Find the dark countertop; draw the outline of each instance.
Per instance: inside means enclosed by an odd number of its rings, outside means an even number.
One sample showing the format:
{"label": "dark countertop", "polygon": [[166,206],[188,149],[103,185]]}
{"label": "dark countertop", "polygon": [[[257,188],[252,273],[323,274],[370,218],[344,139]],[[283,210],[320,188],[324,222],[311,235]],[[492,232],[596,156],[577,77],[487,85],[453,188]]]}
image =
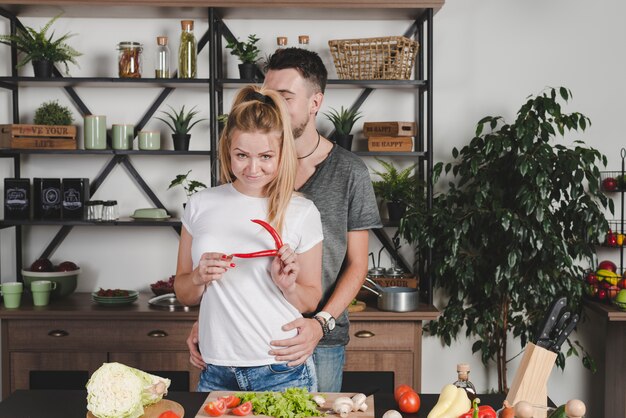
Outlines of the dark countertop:
{"label": "dark countertop", "polygon": [[[87,412],[86,407],[86,391],[56,390],[18,390],[0,403],[0,418],[84,418]],[[185,408],[185,417],[192,418],[196,416],[208,394],[199,392],[170,392],[166,398],[180,403]],[[388,409],[398,409],[392,394],[378,393],[375,396],[375,417],[380,418]],[[403,418],[425,418],[437,401],[438,395],[434,394],[421,394],[421,409],[415,414],[403,414]],[[505,396],[490,394],[488,395],[479,395],[484,404],[492,405],[497,410],[502,403]]]}

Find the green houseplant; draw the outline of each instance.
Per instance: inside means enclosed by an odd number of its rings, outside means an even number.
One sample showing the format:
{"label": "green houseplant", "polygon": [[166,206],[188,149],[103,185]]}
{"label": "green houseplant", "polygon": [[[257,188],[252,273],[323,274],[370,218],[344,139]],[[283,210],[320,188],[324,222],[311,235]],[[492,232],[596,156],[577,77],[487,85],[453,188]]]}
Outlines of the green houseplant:
{"label": "green houseplant", "polygon": [[226,48],[231,49],[230,54],[237,57],[242,62],[239,65],[239,70],[241,79],[251,80],[255,79],[257,69],[256,64],[259,59],[261,51],[256,44],[260,39],[254,34],[250,34],[245,42],[239,41],[235,39],[227,43]]}
{"label": "green houseplant", "polygon": [[195,106],[186,113],[184,104],[178,112],[170,106],[171,111],[162,111],[169,120],[159,117],[155,117],[164,122],[172,131],[172,137],[175,150],[186,151],[189,149],[189,143],[191,136],[189,132],[196,124],[207,119],[203,118],[193,120],[199,112],[195,110]]}
{"label": "green houseplant", "polygon": [[38,125],[71,125],[74,120],[70,109],[61,105],[56,100],[43,103],[36,109],[34,117],[34,123]]}
{"label": "green houseplant", "polygon": [[168,187],[168,190],[174,188],[172,187],[180,186],[184,189],[188,199],[192,195],[198,191],[203,189],[207,187],[205,184],[199,181],[190,179],[189,176],[192,170],[190,170],[185,174],[179,174],[173,179]]}
{"label": "green houseplant", "polygon": [[417,187],[419,183],[414,173],[415,164],[400,170],[390,162],[376,158],[377,162],[382,166],[384,170],[372,170],[372,173],[381,178],[373,183],[375,194],[381,199],[386,202],[390,221],[399,221],[404,214],[408,203],[414,201],[416,195]]}
{"label": "green houseplant", "polygon": [[24,57],[17,63],[17,67],[20,68],[29,62],[32,62],[36,77],[52,77],[52,72],[53,64],[58,62],[64,64],[66,72],[64,73],[69,74],[68,62],[78,66],[75,58],[83,55],[65,42],[75,34],[67,33],[53,40],[54,32],[48,36],[48,31],[52,25],[61,15],[57,15],[49,21],[41,28],[38,31],[30,27],[19,28],[15,34],[7,35],[0,35],[0,43],[9,45],[13,45],[20,51],[24,53]]}
{"label": "green houseplant", "polygon": [[345,109],[342,105],[339,111],[332,108],[328,112],[323,114],[328,120],[332,122],[334,126],[334,131],[332,138],[337,144],[349,150],[351,149],[352,141],[353,137],[350,133],[356,121],[362,118],[362,114],[356,109]]}
{"label": "green houseplant", "polygon": [[[478,122],[474,138],[460,150],[452,149],[453,163],[445,164],[445,173],[451,173],[457,180],[449,183],[448,190],[435,196],[430,214],[423,205],[411,206],[399,225],[402,236],[415,246],[418,255],[423,255],[428,248],[432,248],[432,265],[428,268],[435,287],[445,294],[445,306],[439,319],[428,324],[428,330],[449,346],[463,328],[466,336],[474,339],[472,352],[479,352],[484,365],[495,362],[498,374],[498,391],[507,393],[507,336],[519,337],[522,347],[534,339],[537,326],[555,295],[567,295],[570,309],[580,314],[582,309],[584,262],[593,263],[596,248],[608,227],[603,211],[607,208],[613,213],[612,203],[599,191],[600,173],[597,163],[606,164],[606,157],[577,139],[567,144],[555,143],[556,137],[568,131],[584,131],[590,122],[587,117],[579,113],[563,113],[562,106],[572,95],[567,88],[549,90],[527,100],[521,107],[514,122],[508,125],[501,117],[488,116]],[[566,356],[581,355],[585,367],[592,369],[596,366],[579,342],[569,340],[566,353],[559,353],[557,364],[564,368]],[[435,178],[444,171],[443,162],[435,166]]]}

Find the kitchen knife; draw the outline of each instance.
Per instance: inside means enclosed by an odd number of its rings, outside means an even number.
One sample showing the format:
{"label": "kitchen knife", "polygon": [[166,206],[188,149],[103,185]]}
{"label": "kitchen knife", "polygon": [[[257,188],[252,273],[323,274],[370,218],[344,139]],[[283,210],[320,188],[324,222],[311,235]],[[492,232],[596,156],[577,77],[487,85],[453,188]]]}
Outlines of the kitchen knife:
{"label": "kitchen knife", "polygon": [[550,305],[546,315],[543,320],[538,329],[538,333],[536,337],[536,345],[546,348],[550,347],[553,343],[550,339],[552,331],[557,323],[561,310],[565,308],[567,301],[567,297],[562,297],[554,300]]}
{"label": "kitchen knife", "polygon": [[570,310],[566,310],[559,318],[551,333],[551,339],[555,341],[557,337],[564,328],[566,325],[566,321],[570,318],[571,314]]}
{"label": "kitchen knife", "polygon": [[564,342],[571,333],[577,324],[579,318],[578,314],[574,314],[569,321],[565,326],[558,336],[555,336],[555,341],[550,350],[556,353],[560,352],[561,347]]}

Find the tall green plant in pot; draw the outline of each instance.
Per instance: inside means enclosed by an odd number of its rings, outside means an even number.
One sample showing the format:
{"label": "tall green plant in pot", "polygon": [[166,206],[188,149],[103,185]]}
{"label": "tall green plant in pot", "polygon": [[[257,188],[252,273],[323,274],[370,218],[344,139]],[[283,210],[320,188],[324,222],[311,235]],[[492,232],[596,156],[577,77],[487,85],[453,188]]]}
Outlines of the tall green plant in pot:
{"label": "tall green plant in pot", "polygon": [[337,144],[348,150],[351,150],[353,137],[350,133],[356,121],[362,118],[362,114],[356,109],[345,109],[342,105],[339,111],[332,108],[326,113],[324,113],[328,120],[332,122],[334,127],[334,131],[331,137]]}
{"label": "tall green plant in pot", "polygon": [[[419,255],[431,247],[433,256],[429,272],[435,286],[445,294],[442,316],[428,325],[428,331],[450,345],[464,327],[466,337],[473,339],[472,352],[479,352],[485,365],[495,362],[498,374],[498,392],[508,392],[507,361],[512,356],[507,347],[507,336],[519,337],[522,347],[534,339],[537,326],[555,295],[567,295],[571,310],[582,314],[583,276],[584,262],[593,263],[596,248],[608,227],[604,212],[607,208],[613,213],[612,203],[599,191],[600,175],[598,163],[606,164],[606,156],[577,140],[570,141],[556,136],[572,136],[589,126],[589,119],[578,112],[564,113],[561,106],[572,96],[567,88],[549,90],[527,100],[521,107],[514,122],[508,125],[501,117],[486,117],[479,121],[474,138],[460,150],[452,149],[453,163],[435,165],[435,174],[451,173],[456,181],[450,183],[447,191],[434,197],[432,212],[418,206],[410,208],[400,227],[402,237],[414,244]],[[564,368],[566,356],[581,355],[585,366],[593,369],[595,364],[578,341],[568,340],[567,351],[559,353],[557,364]]]}
{"label": "tall green plant in pot", "polygon": [[207,119],[203,118],[193,120],[199,112],[195,110],[195,106],[186,113],[184,104],[178,112],[170,106],[171,112],[165,111],[161,111],[169,120],[159,117],[155,117],[164,122],[172,131],[172,137],[175,151],[187,151],[189,148],[189,144],[191,136],[189,132],[196,124]]}
{"label": "tall green plant in pot", "polygon": [[67,33],[53,40],[54,32],[48,36],[48,31],[52,25],[61,15],[57,15],[49,21],[41,28],[38,31],[30,27],[18,28],[16,34],[6,35],[0,35],[0,43],[14,46],[25,55],[22,58],[17,64],[17,68],[21,68],[29,62],[32,62],[36,77],[44,77],[48,78],[52,76],[53,64],[58,62],[64,64],[65,68],[65,74],[69,73],[68,62],[78,66],[78,64],[75,58],[83,55],[65,42],[75,34]]}
{"label": "tall green plant in pot", "polygon": [[387,206],[390,221],[397,222],[404,216],[408,203],[416,201],[417,191],[419,187],[419,182],[414,173],[416,163],[403,169],[398,169],[393,163],[376,158],[376,161],[382,166],[383,170],[372,170],[372,173],[381,179],[372,183],[376,196],[383,200]]}

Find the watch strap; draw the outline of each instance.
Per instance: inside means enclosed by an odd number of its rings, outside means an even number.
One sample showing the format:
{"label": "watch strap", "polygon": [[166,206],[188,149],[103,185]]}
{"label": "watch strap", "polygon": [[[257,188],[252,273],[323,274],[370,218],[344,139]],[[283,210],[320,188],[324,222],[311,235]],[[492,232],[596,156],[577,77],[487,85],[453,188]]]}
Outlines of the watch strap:
{"label": "watch strap", "polygon": [[314,319],[319,323],[322,329],[323,333],[324,337],[325,336],[330,332],[327,322],[323,317],[316,315],[312,318]]}

